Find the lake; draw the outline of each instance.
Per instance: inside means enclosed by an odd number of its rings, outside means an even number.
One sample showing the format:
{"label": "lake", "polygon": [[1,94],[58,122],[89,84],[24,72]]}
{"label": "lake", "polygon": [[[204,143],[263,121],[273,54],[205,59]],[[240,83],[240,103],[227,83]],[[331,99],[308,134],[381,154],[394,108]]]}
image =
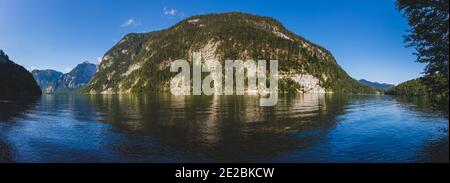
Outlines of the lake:
{"label": "lake", "polygon": [[252,96],[173,96],[169,94],[152,93],[145,95],[45,95],[39,98],[14,100],[0,100],[0,162],[290,162],[447,162],[449,157],[448,118],[448,110],[437,110],[424,98],[383,96],[384,95],[280,95],[277,106],[267,107],[259,107],[259,98]]}

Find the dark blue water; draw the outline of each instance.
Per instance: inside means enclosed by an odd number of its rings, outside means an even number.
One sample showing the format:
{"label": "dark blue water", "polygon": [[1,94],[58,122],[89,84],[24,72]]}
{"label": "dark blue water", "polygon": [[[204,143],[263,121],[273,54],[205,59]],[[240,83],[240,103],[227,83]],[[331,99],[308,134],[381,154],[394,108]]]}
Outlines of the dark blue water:
{"label": "dark blue water", "polygon": [[377,96],[303,95],[289,96],[281,96],[276,107],[260,107],[258,98],[246,96],[217,96],[213,97],[199,96],[176,97],[169,94],[150,94],[145,96],[127,95],[49,95],[35,99],[0,101],[0,161],[13,162],[448,162],[448,112],[442,112],[424,98]]}

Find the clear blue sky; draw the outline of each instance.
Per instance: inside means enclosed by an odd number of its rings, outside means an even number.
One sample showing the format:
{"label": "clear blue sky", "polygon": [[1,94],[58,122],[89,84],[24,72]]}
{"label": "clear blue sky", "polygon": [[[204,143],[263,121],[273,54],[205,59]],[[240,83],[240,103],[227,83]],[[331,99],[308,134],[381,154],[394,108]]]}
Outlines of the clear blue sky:
{"label": "clear blue sky", "polygon": [[9,55],[11,59],[29,69],[43,69],[50,68],[65,72],[85,60],[96,63],[98,59],[110,48],[127,33],[134,32],[145,32],[166,28],[187,17],[198,14],[237,11],[274,17],[280,21],[290,30],[297,34],[330,50],[342,67],[355,79],[365,79],[396,84],[420,76],[425,65],[414,62],[413,48],[405,48],[402,37],[408,27],[406,20],[395,8],[395,0],[300,0],[296,1],[270,0],[249,0],[245,1],[227,0],[216,1],[208,0],[173,1],[167,0],[61,0],[41,0],[37,1],[23,0],[0,0],[0,47]]}

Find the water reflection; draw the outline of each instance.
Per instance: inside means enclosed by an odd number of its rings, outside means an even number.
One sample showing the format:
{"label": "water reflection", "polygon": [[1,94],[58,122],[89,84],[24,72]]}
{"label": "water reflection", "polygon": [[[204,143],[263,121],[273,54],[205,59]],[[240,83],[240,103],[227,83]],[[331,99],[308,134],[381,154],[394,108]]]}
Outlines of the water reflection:
{"label": "water reflection", "polygon": [[[0,100],[0,132],[9,130],[11,124],[5,124],[11,121],[15,118],[19,118],[23,117],[24,113],[34,106],[38,99],[39,98],[21,98],[23,99]],[[5,162],[12,162],[13,156],[9,145],[5,142],[4,138],[3,133],[0,133],[0,163]]]}
{"label": "water reflection", "polygon": [[14,152],[14,160],[20,162],[397,162],[426,161],[435,161],[425,155],[431,152],[425,150],[432,142],[448,140],[448,132],[441,130],[448,127],[448,117],[428,110],[425,103],[410,103],[387,96],[296,95],[281,95],[276,106],[270,107],[259,107],[259,98],[251,96],[173,96],[169,94],[152,93],[145,95],[47,95],[34,103],[12,107],[0,104],[0,109],[8,109],[10,114],[16,113],[15,117],[7,119],[1,116],[0,131],[9,150]]}
{"label": "water reflection", "polygon": [[[102,114],[103,118],[101,121],[111,124],[114,130],[123,133],[130,133],[148,136],[152,139],[166,148],[174,149],[189,154],[190,158],[176,157],[181,161],[208,161],[212,160],[217,161],[233,162],[251,161],[274,156],[281,152],[286,152],[305,147],[320,137],[313,134],[301,137],[290,134],[297,131],[308,130],[326,130],[334,126],[334,118],[342,109],[342,104],[335,105],[331,104],[334,110],[326,110],[325,95],[285,96],[276,107],[259,107],[259,99],[255,97],[205,96],[187,96],[173,97],[169,95],[154,94],[145,96],[122,95],[114,96],[101,96],[100,101],[94,104],[95,110]],[[124,153],[137,152],[143,151],[145,147],[139,143],[123,140],[109,145],[113,148],[121,150],[126,149]]]}
{"label": "water reflection", "polygon": [[21,98],[17,99],[5,100],[0,99],[0,122],[7,122],[14,118],[23,116],[24,113],[35,105],[39,98]]}
{"label": "water reflection", "polygon": [[427,113],[431,115],[440,115],[446,118],[450,117],[449,116],[449,107],[448,103],[440,102],[433,101],[426,97],[419,97],[415,96],[411,97],[405,96],[393,96],[392,98],[397,102],[401,103],[404,107],[407,107],[411,110],[419,111],[423,113]]}

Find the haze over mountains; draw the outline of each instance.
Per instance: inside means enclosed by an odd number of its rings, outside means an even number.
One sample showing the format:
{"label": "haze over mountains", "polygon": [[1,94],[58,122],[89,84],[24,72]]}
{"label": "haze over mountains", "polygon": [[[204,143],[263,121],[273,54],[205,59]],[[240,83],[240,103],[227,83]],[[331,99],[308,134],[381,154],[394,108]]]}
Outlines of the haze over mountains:
{"label": "haze over mountains", "polygon": [[89,83],[89,82],[93,77],[97,69],[97,65],[86,61],[77,65],[73,70],[68,73],[64,74],[60,72],[53,70],[48,69],[46,70],[33,70],[32,72],[33,76],[36,80],[41,88],[42,92],[47,94],[54,93],[65,93],[76,92],[84,86]]}
{"label": "haze over mountains", "polygon": [[364,85],[367,86],[371,87],[372,88],[382,90],[386,90],[390,89],[396,85],[386,83],[382,83],[369,81],[364,79],[360,79],[359,82]]}
{"label": "haze over mountains", "polygon": [[192,63],[192,54],[196,51],[201,52],[204,60],[216,60],[222,63],[226,60],[260,60],[279,60],[279,89],[283,92],[316,93],[375,93],[372,88],[362,85],[347,74],[338,64],[329,51],[289,31],[279,22],[271,18],[241,13],[223,13],[194,16],[184,20],[169,28],[164,30],[146,33],[133,33],[127,35],[105,54],[93,79],[83,91],[89,93],[129,93],[151,91],[169,91],[170,79],[176,74],[169,71],[170,62],[181,58]]}
{"label": "haze over mountains", "polygon": [[36,69],[32,71],[33,76],[37,82],[41,89],[43,93],[52,93],[54,90],[53,85],[58,78],[63,75],[63,73],[55,70],[50,69],[42,70],[38,70]]}

